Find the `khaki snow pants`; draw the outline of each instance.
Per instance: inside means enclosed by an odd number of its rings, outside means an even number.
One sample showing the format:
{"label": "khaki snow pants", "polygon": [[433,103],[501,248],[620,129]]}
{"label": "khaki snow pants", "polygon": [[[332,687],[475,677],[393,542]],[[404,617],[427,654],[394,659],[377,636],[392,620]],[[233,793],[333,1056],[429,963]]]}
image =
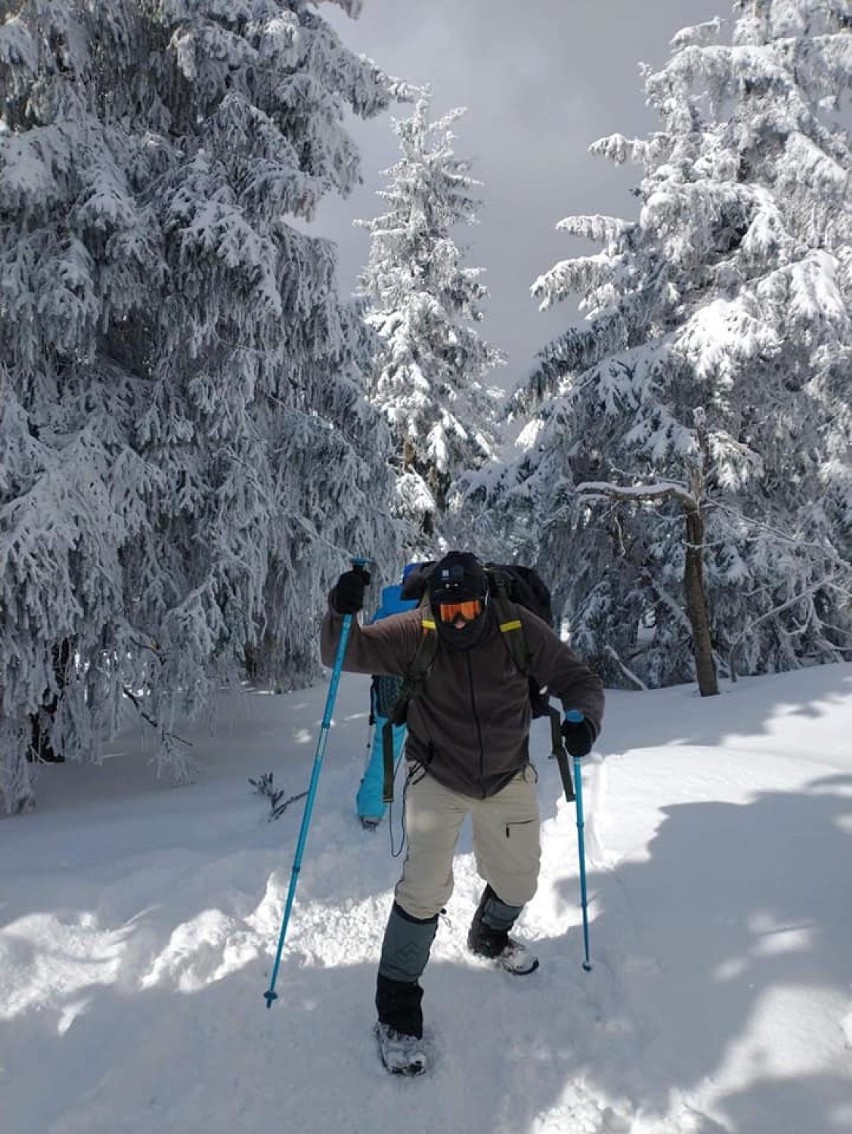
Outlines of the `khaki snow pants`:
{"label": "khaki snow pants", "polygon": [[497,795],[484,799],[474,799],[444,787],[417,765],[410,770],[405,795],[405,815],[408,849],[401,878],[396,886],[395,899],[405,912],[417,919],[432,918],[444,908],[453,890],[453,859],[463,821],[470,813],[473,829],[473,848],[478,872],[506,905],[521,907],[533,897],[537,886],[540,862],[540,822],[536,788],[537,775],[532,765],[527,765]]}

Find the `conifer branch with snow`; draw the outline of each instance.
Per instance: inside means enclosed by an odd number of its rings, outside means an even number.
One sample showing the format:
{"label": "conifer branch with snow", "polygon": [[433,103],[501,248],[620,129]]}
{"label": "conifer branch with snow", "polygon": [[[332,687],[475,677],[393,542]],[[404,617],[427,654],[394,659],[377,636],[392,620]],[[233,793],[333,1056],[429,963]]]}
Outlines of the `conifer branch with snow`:
{"label": "conifer branch with snow", "polygon": [[455,228],[476,223],[481,204],[476,192],[481,186],[470,174],[470,162],[456,157],[451,127],[465,112],[459,108],[431,122],[429,96],[423,94],[410,118],[394,123],[403,158],[387,171],[388,187],[379,194],[388,205],[383,216],[355,222],[371,234],[369,263],[359,279],[359,292],[366,302],[366,320],[377,336],[377,352],[368,379],[368,397],[388,421],[394,444],[393,463],[397,479],[397,510],[408,526],[408,553],[429,553],[440,545],[454,483],[463,471],[480,467],[494,456],[498,435],[496,404],[498,394],[484,385],[487,372],[504,362],[500,351],[483,341],[476,330],[488,292],[479,269],[464,266],[464,251],[455,243]]}
{"label": "conifer branch with snow", "polygon": [[[398,546],[389,513],[388,430],[362,397],[363,336],[357,318],[337,297],[334,247],[297,229],[330,189],[346,194],[358,179],[358,154],[342,123],[345,108],[366,116],[389,106],[396,83],[346,48],[328,24],[302,0],[77,3],[25,1],[6,9],[0,33],[0,620],[2,645],[0,795],[8,811],[33,801],[33,760],[49,749],[73,758],[97,758],[101,739],[118,725],[129,688],[163,736],[159,757],[180,776],[192,771],[168,742],[178,715],[199,710],[211,685],[249,670],[255,679],[289,688],[318,674],[315,625],[330,582],[351,553]],[[339,0],[352,15],[360,4]]]}
{"label": "conifer branch with snow", "polygon": [[[544,307],[577,293],[587,320],[545,347],[530,378],[511,400],[512,413],[534,415],[521,436],[522,456],[493,484],[491,494],[545,574],[556,579],[576,643],[616,682],[624,677],[612,657],[650,686],[695,678],[691,635],[684,632],[684,565],[696,540],[684,538],[678,512],[685,499],[668,491],[654,508],[637,502],[652,484],[701,484],[695,498],[704,524],[702,561],[713,657],[731,658],[742,673],[762,672],[852,657],[852,487],[850,385],[852,378],[852,146],[838,106],[847,105],[852,79],[849,7],[832,0],[751,0],[735,4],[731,43],[723,43],[718,20],[677,33],[669,62],[658,72],[645,71],[645,90],[660,123],[647,140],[606,139],[591,148],[614,162],[632,161],[642,167],[639,216],[634,222],[582,216],[560,222],[560,230],[602,242],[600,254],[562,261],[536,282],[532,290]],[[604,484],[608,507],[594,507],[578,485]]]}

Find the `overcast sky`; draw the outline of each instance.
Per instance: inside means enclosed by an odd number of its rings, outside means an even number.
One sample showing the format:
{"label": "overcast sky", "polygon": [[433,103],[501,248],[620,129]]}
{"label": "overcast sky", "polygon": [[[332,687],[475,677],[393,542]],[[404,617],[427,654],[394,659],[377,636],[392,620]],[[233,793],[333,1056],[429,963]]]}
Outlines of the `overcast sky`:
{"label": "overcast sky", "polygon": [[[370,57],[388,73],[418,84],[431,84],[434,117],[460,105],[468,111],[455,125],[457,155],[473,160],[473,175],[483,182],[481,223],[457,232],[458,241],[469,249],[466,265],[484,268],[491,295],[481,333],[509,355],[509,365],[492,379],[510,389],[527,373],[536,351],[578,317],[573,300],[542,314],[528,292],[533,280],[559,260],[591,249],[554,229],[563,216],[596,212],[635,217],[638,202],[628,193],[638,174],[589,155],[588,147],[599,138],[615,132],[643,135],[656,124],[644,104],[639,63],[661,66],[668,57],[670,39],[681,27],[731,13],[731,0],[364,0],[362,15],[353,22],[331,3],[321,9],[350,48]],[[375,194],[385,183],[380,173],[400,156],[390,122],[409,113],[402,105],[370,122],[353,121],[352,131],[362,151],[363,185],[345,201],[329,201],[318,214],[316,228],[338,242],[341,287],[348,292],[368,256],[370,235],[352,227],[352,219],[377,216],[383,203]]]}

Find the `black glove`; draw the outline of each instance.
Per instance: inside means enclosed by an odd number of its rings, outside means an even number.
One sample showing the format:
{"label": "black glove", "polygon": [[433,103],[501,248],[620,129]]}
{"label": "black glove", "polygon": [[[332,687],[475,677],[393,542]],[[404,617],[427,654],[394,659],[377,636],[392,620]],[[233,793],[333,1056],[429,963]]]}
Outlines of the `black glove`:
{"label": "black glove", "polygon": [[370,574],[363,567],[355,567],[341,575],[331,595],[331,604],[336,612],[343,615],[354,615],[363,608],[365,589],[370,581]]}
{"label": "black glove", "polygon": [[[589,754],[596,736],[596,731],[591,723],[575,710],[568,712],[562,724],[561,731],[565,742],[565,746],[572,757],[583,757]],[[580,719],[568,719],[574,716]]]}

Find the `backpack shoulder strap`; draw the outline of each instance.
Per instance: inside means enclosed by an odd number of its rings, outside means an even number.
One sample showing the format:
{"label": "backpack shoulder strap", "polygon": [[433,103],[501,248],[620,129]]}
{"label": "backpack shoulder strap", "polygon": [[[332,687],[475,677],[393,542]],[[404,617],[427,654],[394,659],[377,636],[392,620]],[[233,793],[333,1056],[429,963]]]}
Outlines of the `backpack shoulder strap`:
{"label": "backpack shoulder strap", "polygon": [[[537,684],[530,673],[531,663],[531,652],[527,643],[517,605],[508,597],[508,583],[506,577],[498,570],[487,569],[491,597],[497,616],[502,637],[510,656],[522,674],[528,678],[533,692],[537,692]],[[552,753],[557,762],[567,801],[572,802],[575,797],[568,759],[561,733],[561,715],[555,707],[549,704],[549,697],[543,695],[547,714],[550,718]]]}
{"label": "backpack shoulder strap", "polygon": [[382,732],[383,758],[383,802],[392,802],[395,771],[393,760],[393,728],[406,723],[408,704],[412,698],[421,694],[426,680],[434,662],[438,647],[437,629],[428,603],[425,598],[420,608],[421,624],[421,634],[411,667],[403,676],[402,687],[385,723]]}
{"label": "backpack shoulder strap", "polygon": [[410,670],[404,675],[403,692],[408,688],[407,700],[421,692],[423,682],[432,668],[438,649],[437,627],[429,605],[428,600],[424,599],[420,607],[421,629],[420,639]]}
{"label": "backpack shoulder strap", "polygon": [[508,652],[522,674],[529,676],[531,656],[525,637],[522,623],[517,605],[509,599],[507,577],[498,570],[487,569],[491,599],[497,616],[499,628]]}

